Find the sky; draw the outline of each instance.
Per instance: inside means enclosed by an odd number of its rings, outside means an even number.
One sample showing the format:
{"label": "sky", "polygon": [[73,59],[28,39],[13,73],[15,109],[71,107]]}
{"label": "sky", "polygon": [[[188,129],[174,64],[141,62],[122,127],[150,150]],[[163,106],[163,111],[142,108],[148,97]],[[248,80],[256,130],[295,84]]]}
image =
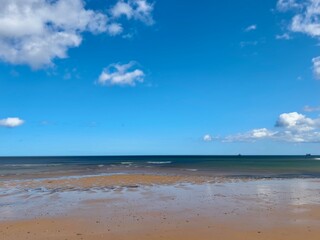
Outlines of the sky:
{"label": "sky", "polygon": [[219,1],[203,0],[199,2],[178,0],[2,0],[0,14],[0,156],[69,155],[108,155],[233,154],[320,154],[320,0],[264,0]]}

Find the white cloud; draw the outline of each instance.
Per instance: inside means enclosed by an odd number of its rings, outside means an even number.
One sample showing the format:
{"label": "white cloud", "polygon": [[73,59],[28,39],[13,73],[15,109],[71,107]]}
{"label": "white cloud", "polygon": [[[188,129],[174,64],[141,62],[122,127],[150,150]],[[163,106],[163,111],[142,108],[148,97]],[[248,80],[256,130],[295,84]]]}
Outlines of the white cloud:
{"label": "white cloud", "polygon": [[[58,58],[62,59],[67,57],[68,49],[80,46],[83,32],[90,32],[94,34],[102,33],[106,33],[110,35],[117,35],[123,32],[122,25],[115,19],[111,16],[89,9],[87,9],[83,0],[2,0],[0,11],[0,60],[12,64],[25,64],[37,69],[46,66],[52,66],[54,59]],[[153,5],[148,3],[144,0],[133,0],[128,3],[131,8],[132,15],[127,18],[142,21],[148,24],[152,23],[152,15]],[[125,3],[121,0],[115,6],[120,3]]]}
{"label": "white cloud", "polygon": [[319,127],[320,125],[319,119],[313,120],[315,119],[308,118],[304,115],[296,112],[293,112],[289,113],[284,113],[280,115],[276,123],[276,127],[284,127],[289,129],[293,129],[300,132],[303,131],[308,131],[313,130],[319,123]]}
{"label": "white cloud", "polygon": [[207,134],[203,136],[203,141],[207,142],[211,142],[213,139],[211,135],[209,134]]}
{"label": "white cloud", "polygon": [[[320,38],[320,0],[297,1],[295,0],[278,0],[277,5],[278,10],[283,11],[287,11],[291,10],[295,12],[292,18],[289,26],[289,30],[293,32],[297,32],[305,34],[311,37]],[[313,66],[313,70],[315,78],[320,79],[320,57],[312,58]],[[285,37],[280,39],[286,39]]]}
{"label": "white cloud", "polygon": [[287,130],[282,131],[277,134],[276,139],[280,141],[292,142],[297,143],[319,143],[320,141],[320,133],[319,129],[316,131],[312,131],[298,132]]}
{"label": "white cloud", "polygon": [[123,1],[119,1],[110,11],[112,16],[116,18],[121,16],[124,15],[128,18],[132,18],[133,13],[133,9],[130,4]]}
{"label": "white cloud", "polygon": [[223,141],[226,142],[245,141],[255,141],[261,139],[270,138],[274,136],[278,132],[271,131],[265,128],[261,128],[259,129],[254,129],[248,132],[234,135],[227,136]]}
{"label": "white cloud", "polygon": [[303,110],[306,112],[315,112],[320,111],[320,106],[313,107],[306,105],[308,106],[305,106]]}
{"label": "white cloud", "polygon": [[294,142],[320,142],[320,118],[314,118],[316,119],[309,118],[302,114],[295,112],[285,113],[280,115],[275,125],[282,130],[277,133],[277,139],[285,141]]}
{"label": "white cloud", "polygon": [[269,130],[265,128],[260,128],[262,129],[256,129],[252,130],[251,135],[254,138],[263,138],[272,136],[276,133],[269,131]]}
{"label": "white cloud", "polygon": [[108,33],[112,36],[114,36],[122,33],[123,32],[123,28],[121,24],[117,23],[113,23],[109,25],[107,29]]}
{"label": "white cloud", "polygon": [[279,0],[277,4],[278,10],[283,11],[293,10],[295,12],[291,20],[289,28],[291,31],[303,33],[313,37],[320,37],[320,19],[319,21],[320,13],[320,0],[312,0],[301,2],[293,0]]}
{"label": "white cloud", "polygon": [[289,40],[293,38],[287,33],[284,33],[280,35],[276,35],[276,39],[281,40]]}
{"label": "white cloud", "polygon": [[314,76],[316,79],[320,79],[320,57],[317,57],[312,59],[313,67],[313,72]]}
{"label": "white cloud", "polygon": [[24,122],[25,121],[21,119],[16,117],[12,117],[10,118],[0,119],[0,125],[1,127],[5,127],[12,128],[17,127],[23,124]]}
{"label": "white cloud", "polygon": [[253,31],[257,29],[257,25],[251,25],[247,27],[247,29],[246,27],[244,31],[247,32]]}
{"label": "white cloud", "polygon": [[1,0],[0,17],[0,58],[4,61],[13,64],[27,64],[34,68],[38,68],[44,65],[52,65],[52,59],[57,58],[63,58],[67,57],[67,50],[72,47],[76,47],[80,45],[82,41],[81,33],[87,31],[97,33],[106,31],[106,25],[107,17],[100,13],[85,9],[84,4],[82,0],[60,0],[56,1],[40,0]]}
{"label": "white cloud", "polygon": [[127,1],[121,0],[112,8],[110,10],[111,16],[115,18],[119,18],[123,16],[124,16],[128,19],[134,19],[139,20],[145,23],[150,25],[154,23],[154,21],[152,17],[152,13],[154,5],[153,3],[149,3],[145,0],[129,0]]}
{"label": "white cloud", "polygon": [[291,26],[291,30],[295,32],[299,32],[304,33],[313,37],[319,37],[320,35],[320,23],[319,19],[320,13],[320,1],[318,0],[310,0],[304,4],[300,4],[300,10],[292,19]]}
{"label": "white cloud", "polygon": [[214,136],[210,134],[205,134],[202,138],[203,141],[206,142],[211,142],[217,140],[221,139],[220,138],[219,136]]}
{"label": "white cloud", "polygon": [[277,3],[277,9],[281,11],[286,11],[290,9],[298,9],[302,7],[301,3],[299,3],[295,0],[279,0]]}
{"label": "white cloud", "polygon": [[248,132],[228,136],[223,139],[224,142],[234,142],[249,141],[254,142],[254,141],[266,139],[278,141],[295,142],[303,143],[314,142],[320,142],[320,118],[309,118],[302,114],[295,112],[289,113],[284,113],[279,116],[277,121],[275,125],[276,129],[269,129],[265,128],[255,129]]}
{"label": "white cloud", "polygon": [[100,75],[98,80],[98,84],[103,85],[124,85],[135,86],[138,82],[142,83],[144,81],[144,77],[145,75],[143,71],[139,69],[135,68],[136,63],[132,61],[127,64],[112,64],[105,68]]}

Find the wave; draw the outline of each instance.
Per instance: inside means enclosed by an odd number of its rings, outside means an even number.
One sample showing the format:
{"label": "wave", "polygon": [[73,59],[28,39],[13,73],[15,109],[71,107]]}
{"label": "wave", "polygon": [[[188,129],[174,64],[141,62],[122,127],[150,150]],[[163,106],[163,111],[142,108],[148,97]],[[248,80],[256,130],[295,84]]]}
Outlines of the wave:
{"label": "wave", "polygon": [[170,164],[173,162],[169,161],[149,161],[146,163],[151,164]]}
{"label": "wave", "polygon": [[134,162],[121,162],[122,165],[130,165]]}
{"label": "wave", "polygon": [[[71,176],[67,176],[49,177],[45,177],[33,178],[32,181],[34,182],[38,182],[54,180],[64,180],[75,179],[79,179],[95,177],[113,176],[118,175],[123,175],[126,173],[120,172],[116,173],[109,173],[93,174],[77,175]],[[10,180],[5,180],[1,183],[7,183],[14,182],[18,183],[27,181],[24,179],[8,179]],[[1,186],[0,188],[0,193],[1,191]]]}
{"label": "wave", "polygon": [[320,160],[320,158],[314,158],[314,160]]}
{"label": "wave", "polygon": [[186,171],[191,171],[194,172],[199,170],[197,169],[186,169]]}

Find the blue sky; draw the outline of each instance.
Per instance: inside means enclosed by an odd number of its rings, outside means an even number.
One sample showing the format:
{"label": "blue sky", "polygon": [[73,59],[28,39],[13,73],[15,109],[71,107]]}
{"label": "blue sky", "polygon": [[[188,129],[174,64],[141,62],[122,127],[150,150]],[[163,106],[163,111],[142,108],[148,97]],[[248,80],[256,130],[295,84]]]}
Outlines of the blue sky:
{"label": "blue sky", "polygon": [[54,1],[38,0],[28,0],[21,4],[16,0],[5,0],[0,15],[0,155],[62,155],[163,154],[320,154],[320,103],[319,99],[320,81],[320,49],[319,45],[320,23],[317,19],[317,0],[303,1],[286,0],[272,1],[213,1],[205,0],[198,2],[175,0],[148,1],[144,0],[115,1],[101,0],[58,0]]}

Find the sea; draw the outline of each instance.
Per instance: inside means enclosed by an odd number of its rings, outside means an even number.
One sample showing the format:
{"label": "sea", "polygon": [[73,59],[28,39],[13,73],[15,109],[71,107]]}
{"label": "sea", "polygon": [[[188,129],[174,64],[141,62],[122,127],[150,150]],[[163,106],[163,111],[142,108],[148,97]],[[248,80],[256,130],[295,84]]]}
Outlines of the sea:
{"label": "sea", "polygon": [[48,176],[71,175],[86,175],[105,174],[126,173],[130,172],[137,173],[156,173],[165,174],[167,173],[190,174],[212,176],[219,176],[244,178],[248,177],[253,178],[320,178],[320,156],[312,156],[308,155],[304,156],[249,156],[237,155],[235,156],[68,156],[46,157],[0,157],[0,179],[40,178]]}

